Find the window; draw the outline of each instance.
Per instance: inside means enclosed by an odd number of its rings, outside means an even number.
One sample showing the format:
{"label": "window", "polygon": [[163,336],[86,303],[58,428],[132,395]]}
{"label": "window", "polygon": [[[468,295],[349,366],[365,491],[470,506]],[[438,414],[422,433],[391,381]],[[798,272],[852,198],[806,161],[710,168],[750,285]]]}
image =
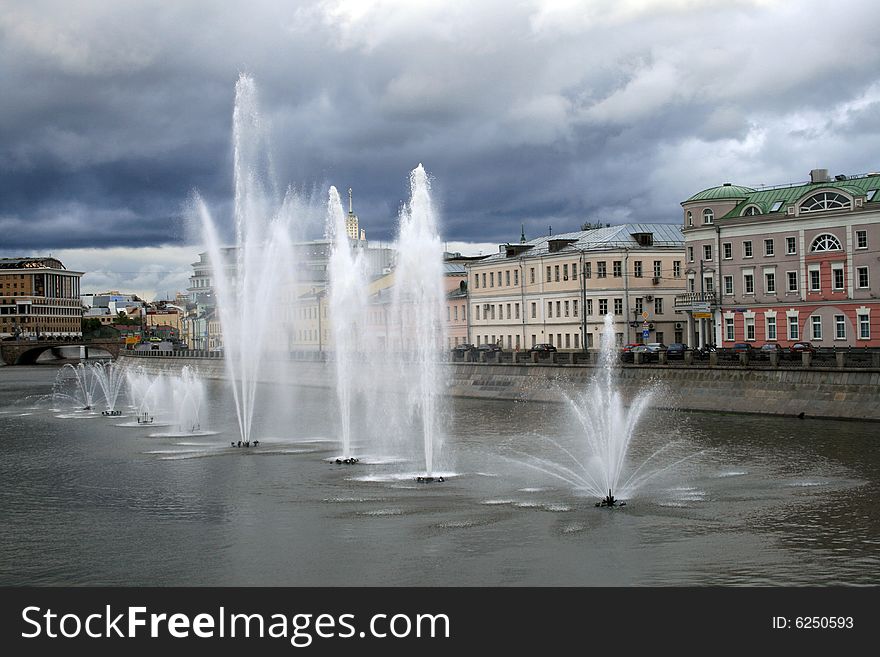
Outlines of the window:
{"label": "window", "polygon": [[779,200],[775,201],[771,207],[770,211],[775,212],[779,211],[783,204],[783,201]]}
{"label": "window", "polygon": [[856,241],[858,249],[866,249],[868,245],[867,240],[867,230],[856,230]]}
{"label": "window", "polygon": [[530,284],[534,284],[535,282],[535,268],[531,266],[530,271]]}
{"label": "window", "polygon": [[462,321],[467,321],[466,305],[462,305],[461,307],[462,311]]}
{"label": "window", "polygon": [[873,190],[869,190],[866,194],[866,200],[868,201],[872,201],[877,191],[876,189],[871,189]]}
{"label": "window", "polygon": [[[494,304],[490,306],[491,315],[491,319],[494,320],[495,320],[495,306]],[[494,338],[493,341],[494,343]]]}
{"label": "window", "polygon": [[536,302],[532,302],[531,305],[531,318],[536,318]]}
{"label": "window", "polygon": [[662,274],[662,261],[655,260],[653,263],[653,277],[660,278]]}
{"label": "window", "polygon": [[548,301],[547,306],[547,314],[548,318],[552,318],[553,316],[553,305],[552,301]]}
{"label": "window", "polygon": [[578,316],[578,311],[579,313],[578,306],[578,300],[573,300],[572,303],[572,308],[573,316],[576,317]]}
{"label": "window", "polygon": [[661,315],[663,312],[663,299],[660,297],[655,297],[654,304],[654,311],[656,315]]}
{"label": "window", "polygon": [[511,319],[511,304],[507,302],[506,307],[506,317],[507,319]]}
{"label": "window", "polygon": [[750,241],[743,241],[743,258],[749,258],[753,257],[752,242]]}
{"label": "window", "polygon": [[623,302],[621,298],[614,298],[614,315],[621,315],[623,312]]}
{"label": "window", "polygon": [[796,237],[786,237],[786,255],[796,255]]}
{"label": "window", "polygon": [[870,318],[869,314],[865,313],[858,313],[859,335],[859,339],[870,339]]}
{"label": "window", "polygon": [[704,276],[704,290],[709,293],[714,292],[714,279],[712,275],[707,275],[709,276]]}
{"label": "window", "polygon": [[754,294],[754,274],[743,274],[744,290],[744,294]]}
{"label": "window", "polygon": [[634,261],[634,277],[638,278],[642,277],[642,261]]}
{"label": "window", "polygon": [[799,340],[799,333],[798,318],[795,314],[794,316],[788,316],[788,326],[789,340]]}
{"label": "window", "polygon": [[484,273],[482,273],[482,287],[485,288],[487,287],[487,275],[484,271]]}
{"label": "window", "polygon": [[750,205],[743,211],[742,216],[754,216],[762,214],[760,210],[756,205]]}
{"label": "window", "polygon": [[732,259],[732,243],[723,243],[722,247],[723,251],[723,259]]}
{"label": "window", "polygon": [[557,318],[562,316],[561,311],[561,303],[560,301],[556,301],[556,314]]}
{"label": "window", "polygon": [[555,282],[559,282],[560,280],[560,269],[559,265],[555,265],[554,268],[554,278]]}
{"label": "window", "polygon": [[475,282],[475,288],[479,288],[479,274],[475,274],[474,276]]}
{"label": "window", "polygon": [[[494,272],[490,272],[490,287],[494,287],[495,286],[494,279],[495,281]],[[500,285],[500,281],[499,279],[499,283]]]}
{"label": "window", "polygon": [[731,342],[735,340],[735,334],[734,319],[731,317],[725,317],[725,339]]}
{"label": "window", "polygon": [[844,315],[834,315],[835,327],[835,340],[846,340],[846,320]]}
{"label": "window", "polygon": [[590,263],[589,261],[584,263],[584,278],[590,279],[592,275],[592,271],[591,262]]}
{"label": "window", "polygon": [[569,265],[564,263],[563,268],[563,280],[566,281],[569,279],[569,272],[568,274]]}
{"label": "window", "polygon": [[577,280],[578,276],[578,267],[577,263],[573,263],[571,266],[572,276],[572,280]]}
{"label": "window", "polygon": [[794,271],[787,272],[788,286],[788,292],[798,292],[798,273]]}
{"label": "window", "polygon": [[636,297],[634,303],[634,311],[636,315],[641,315],[644,309],[643,306],[643,297]]}
{"label": "window", "polygon": [[776,290],[775,285],[775,272],[765,272],[765,293],[770,294],[775,294]]}
{"label": "window", "polygon": [[748,341],[755,341],[755,321],[754,317],[745,317],[745,339]]}
{"label": "window", "polygon": [[704,245],[703,244],[704,256],[704,260],[709,261],[713,260],[712,259],[712,246],[710,244]]}
{"label": "window", "polygon": [[681,261],[673,261],[673,277],[677,278],[681,277],[682,270]]}
{"label": "window", "polygon": [[505,273],[505,284],[506,286],[510,286],[510,270],[506,270]]}
{"label": "window", "polygon": [[693,215],[691,211],[686,211],[686,216],[687,226],[692,227],[693,225]]}
{"label": "window", "polygon": [[547,265],[546,270],[546,282],[551,282],[552,278],[552,267]]}
{"label": "window", "polygon": [[844,287],[844,273],[843,264],[832,264],[832,290],[842,290]]}
{"label": "window", "polygon": [[764,239],[764,246],[765,256],[773,256],[775,251],[774,239]]}
{"label": "window", "polygon": [[586,302],[586,313],[588,316],[593,314],[593,300],[591,299],[587,299]]}
{"label": "window", "polygon": [[574,346],[575,350],[580,348],[579,341],[580,336],[577,332],[574,335]]}
{"label": "window", "polygon": [[597,261],[597,278],[606,278],[607,274],[606,265],[606,261]]}
{"label": "window", "polygon": [[815,316],[811,316],[812,335],[812,339],[818,341],[822,340],[822,321],[821,317],[813,315]]}
{"label": "window", "polygon": [[564,300],[564,315],[565,317],[569,317],[570,303],[567,299],[565,302]]}
{"label": "window", "polygon": [[514,286],[519,286],[519,280],[518,269],[514,269]]}
{"label": "window", "polygon": [[687,258],[689,262],[694,262],[694,250],[692,246],[688,246],[687,249]]}
{"label": "window", "polygon": [[481,315],[480,306],[478,305],[475,306],[476,315],[476,319],[479,320],[481,319]]}
{"label": "window", "polygon": [[515,319],[520,319],[520,304],[516,303],[514,307],[515,309]]}
{"label": "window", "polygon": [[608,299],[598,299],[598,307],[599,315],[603,316],[608,313]]}
{"label": "window", "polygon": [[724,295],[733,295],[734,291],[733,284],[733,275],[723,275]]}
{"label": "window", "polygon": [[830,251],[841,250],[841,244],[837,237],[831,234],[821,234],[814,239],[811,246],[811,252],[816,253]]}
{"label": "window", "polygon": [[777,340],[777,331],[776,316],[768,316],[766,319],[766,330],[767,340]]}
{"label": "window", "polygon": [[622,261],[613,261],[613,277],[622,277]]}
{"label": "window", "polygon": [[821,291],[820,280],[820,272],[818,267],[809,271],[810,283],[810,292],[817,292]]}
{"label": "window", "polygon": [[821,192],[806,199],[800,206],[800,212],[805,213],[816,212],[839,209],[848,209],[852,207],[851,201],[846,197],[841,194],[833,192]]}
{"label": "window", "polygon": [[869,288],[869,268],[866,266],[859,266],[857,270],[858,288],[863,289]]}
{"label": "window", "polygon": [[703,223],[708,225],[714,223],[714,214],[712,210],[707,208],[703,210]]}

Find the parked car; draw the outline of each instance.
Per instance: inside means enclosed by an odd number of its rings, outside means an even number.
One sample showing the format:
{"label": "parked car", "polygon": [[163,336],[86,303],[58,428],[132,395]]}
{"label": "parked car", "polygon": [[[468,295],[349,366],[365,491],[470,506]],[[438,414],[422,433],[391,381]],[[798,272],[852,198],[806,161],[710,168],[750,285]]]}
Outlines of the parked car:
{"label": "parked car", "polygon": [[463,343],[455,346],[451,350],[454,355],[458,355],[463,354],[470,352],[475,349],[474,345],[470,343]]}
{"label": "parked car", "polygon": [[683,343],[671,343],[667,348],[667,359],[684,359],[684,355],[688,350],[688,346]]}
{"label": "parked car", "polygon": [[789,349],[789,354],[793,356],[797,356],[804,352],[807,352],[815,356],[817,349],[810,342],[804,341],[800,341],[792,344]]}
{"label": "parked car", "polygon": [[485,343],[480,345],[475,349],[479,352],[488,353],[492,353],[501,352],[502,348],[497,344],[493,344]]}
{"label": "parked car", "polygon": [[754,358],[756,354],[756,351],[754,347],[751,343],[743,342],[738,343],[734,343],[732,349],[732,353],[735,355],[744,353],[748,355],[750,358]]}
{"label": "parked car", "polygon": [[648,343],[645,345],[652,353],[657,353],[661,351],[667,351],[667,346],[662,343]]}
{"label": "parked car", "polygon": [[553,345],[548,343],[538,343],[529,349],[527,353],[534,353],[543,354],[548,353],[557,352],[557,348]]}
{"label": "parked car", "polygon": [[624,354],[629,352],[634,348],[642,345],[640,344],[642,343],[630,343],[623,345],[621,348],[621,353]]}
{"label": "parked car", "polygon": [[634,362],[636,353],[641,355],[641,363],[649,362],[659,360],[659,349],[652,349],[649,345],[641,344],[637,344],[621,354],[621,360],[624,362]]}
{"label": "parked car", "polygon": [[766,343],[759,348],[757,356],[761,358],[769,359],[771,354],[776,353],[781,360],[786,356],[786,350],[777,343]]}

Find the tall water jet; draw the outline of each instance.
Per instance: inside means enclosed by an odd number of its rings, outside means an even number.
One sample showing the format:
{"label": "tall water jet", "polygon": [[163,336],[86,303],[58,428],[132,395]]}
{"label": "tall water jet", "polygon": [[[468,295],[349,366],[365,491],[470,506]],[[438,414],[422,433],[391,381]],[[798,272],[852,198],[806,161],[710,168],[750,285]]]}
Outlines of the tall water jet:
{"label": "tall water jet", "polygon": [[443,370],[441,364],[445,341],[443,271],[443,245],[438,233],[437,217],[431,200],[429,179],[420,163],[410,174],[411,201],[400,210],[397,246],[397,259],[391,305],[389,334],[386,347],[389,353],[398,355],[398,376],[405,405],[402,412],[416,418],[420,433],[426,475],[423,479],[432,479],[436,460],[441,450],[443,439],[440,423],[441,398],[444,388]]}
{"label": "tall water jet", "polygon": [[293,270],[288,224],[295,198],[290,190],[279,205],[273,200],[276,196],[271,163],[268,154],[267,133],[258,109],[256,84],[249,76],[241,75],[236,85],[233,121],[235,201],[234,206],[235,244],[233,250],[236,266],[227,268],[227,257],[217,230],[206,204],[197,196],[195,200],[212,269],[217,308],[222,329],[226,368],[234,399],[241,441],[250,441],[253,428],[258,378],[270,348],[268,336],[273,326],[281,288],[286,282],[286,275]]}
{"label": "tall water jet", "polygon": [[96,379],[104,398],[106,408],[104,412],[105,415],[117,415],[116,406],[117,400],[125,382],[125,368],[118,363],[110,361],[100,362],[89,363],[88,367],[90,368],[92,376]]}
{"label": "tall water jet", "polygon": [[53,397],[56,401],[61,400],[72,402],[78,408],[84,410],[91,410],[95,404],[98,385],[97,379],[92,375],[91,370],[84,362],[76,364],[65,364],[58,373],[53,388]]}
{"label": "tall water jet", "polygon": [[354,392],[362,385],[363,367],[358,367],[359,362],[364,364],[366,320],[366,304],[368,292],[364,259],[360,250],[353,249],[352,240],[347,233],[346,216],[336,188],[330,187],[327,208],[326,237],[332,241],[329,265],[329,304],[333,349],[342,449],[341,461],[352,462],[352,438],[351,434]]}
{"label": "tall water jet", "polygon": [[179,373],[170,377],[170,390],[171,424],[180,434],[192,434],[202,432],[202,409],[205,398],[205,385],[194,369],[186,364]]}

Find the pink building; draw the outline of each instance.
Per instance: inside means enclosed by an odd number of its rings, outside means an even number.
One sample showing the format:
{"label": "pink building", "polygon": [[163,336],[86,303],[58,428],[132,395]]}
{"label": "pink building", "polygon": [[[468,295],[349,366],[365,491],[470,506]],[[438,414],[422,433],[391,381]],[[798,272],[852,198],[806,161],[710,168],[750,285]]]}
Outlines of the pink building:
{"label": "pink building", "polygon": [[447,345],[450,349],[459,344],[469,343],[467,315],[468,302],[467,275],[464,265],[452,262],[444,262],[444,289],[446,293],[446,327]]}
{"label": "pink building", "polygon": [[880,347],[880,265],[877,260],[880,243],[880,173],[829,177],[825,169],[812,170],[810,181],[800,184],[754,189],[728,183],[698,193],[683,202],[687,293],[676,298],[676,309],[687,314],[689,343],[695,347],[708,343],[729,347],[735,342],[776,342],[785,347],[799,340],[812,342],[816,347]]}

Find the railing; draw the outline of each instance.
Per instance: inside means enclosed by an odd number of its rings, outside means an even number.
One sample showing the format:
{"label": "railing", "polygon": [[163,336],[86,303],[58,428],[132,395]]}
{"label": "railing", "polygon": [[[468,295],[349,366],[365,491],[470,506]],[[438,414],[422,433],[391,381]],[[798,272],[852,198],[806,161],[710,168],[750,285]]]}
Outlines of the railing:
{"label": "railing", "polygon": [[692,292],[676,295],[674,303],[674,308],[689,308],[699,304],[709,304],[710,307],[716,304],[716,296],[714,291],[710,292]]}

